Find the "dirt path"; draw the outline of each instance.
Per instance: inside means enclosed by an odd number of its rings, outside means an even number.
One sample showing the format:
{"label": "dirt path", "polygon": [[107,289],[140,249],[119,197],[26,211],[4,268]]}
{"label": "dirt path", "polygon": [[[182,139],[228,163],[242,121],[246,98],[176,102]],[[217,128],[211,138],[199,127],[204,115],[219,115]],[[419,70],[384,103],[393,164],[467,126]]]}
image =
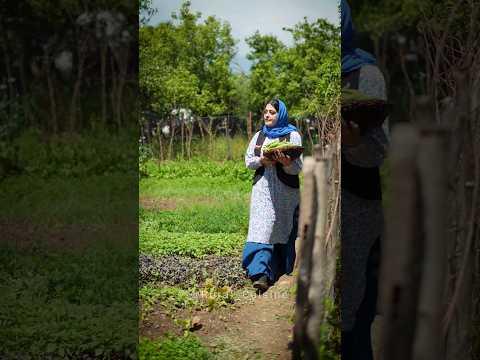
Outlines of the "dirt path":
{"label": "dirt path", "polygon": [[241,359],[291,359],[291,354],[288,345],[292,338],[294,306],[294,295],[291,290],[294,283],[294,276],[284,276],[263,295],[258,295],[247,289],[237,308],[227,317],[223,317],[223,327],[213,323],[210,330],[208,324],[197,332],[208,345],[220,349],[220,354],[223,346],[225,352],[225,358],[230,358],[229,355],[241,355]]}
{"label": "dirt path", "polygon": [[[295,296],[292,290],[296,279],[292,276],[284,276],[263,295],[256,295],[253,289],[248,288],[242,289],[234,307],[210,312],[206,311],[191,311],[176,315],[176,318],[193,319],[199,324],[199,329],[193,332],[216,354],[218,359],[277,359],[282,360],[291,358],[289,344],[292,340],[293,321]],[[182,331],[160,311],[155,311],[140,329],[142,335],[152,338],[160,337],[167,331],[180,335]]]}

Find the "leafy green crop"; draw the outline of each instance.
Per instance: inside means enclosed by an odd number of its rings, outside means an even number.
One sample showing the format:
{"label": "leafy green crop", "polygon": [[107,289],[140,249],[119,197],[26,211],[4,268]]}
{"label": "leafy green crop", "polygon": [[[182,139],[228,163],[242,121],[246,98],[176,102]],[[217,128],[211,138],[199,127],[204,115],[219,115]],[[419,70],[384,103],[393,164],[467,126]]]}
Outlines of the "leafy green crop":
{"label": "leafy green crop", "polygon": [[0,358],[30,358],[34,359],[57,358],[80,358],[89,354],[99,359],[120,357],[125,358],[135,353],[138,324],[136,273],[132,270],[137,269],[135,251],[125,251],[93,249],[79,253],[55,253],[38,250],[34,252],[19,252],[3,247],[0,252],[0,291],[2,295],[0,302]]}
{"label": "leafy green crop", "polygon": [[210,360],[214,358],[212,353],[202,345],[199,339],[195,335],[189,335],[182,337],[167,336],[163,339],[154,341],[146,338],[141,338],[139,344],[139,360]]}
{"label": "leafy green crop", "polygon": [[171,161],[158,163],[153,160],[145,162],[143,171],[147,177],[152,177],[160,179],[177,179],[198,177],[211,179],[212,183],[218,181],[250,182],[252,178],[252,171],[246,168],[244,162],[234,161],[217,162],[209,161]]}
{"label": "leafy green crop", "polygon": [[192,232],[215,233],[235,233],[246,234],[248,229],[248,204],[245,202],[227,202],[223,207],[219,204],[209,205],[196,205],[189,207],[168,211],[156,211],[140,209],[140,220],[144,226],[152,230],[176,232]]}
{"label": "leafy green crop", "polygon": [[176,255],[198,257],[211,254],[220,255],[236,255],[240,252],[245,240],[245,235],[234,233],[217,233],[213,234],[198,232],[191,232],[179,233],[164,231],[157,231],[146,228],[141,223],[140,230],[140,245],[139,243],[140,252],[159,256]]}
{"label": "leafy green crop", "polygon": [[263,150],[266,151],[277,150],[281,149],[285,149],[289,148],[298,147],[298,146],[286,140],[282,140],[276,139],[271,142],[263,146]]}
{"label": "leafy green crop", "polygon": [[176,287],[157,287],[150,285],[146,285],[139,289],[139,298],[142,303],[142,310],[145,314],[149,312],[157,302],[163,303],[166,307],[185,308],[196,306],[198,302],[194,297],[190,291]]}
{"label": "leafy green crop", "polygon": [[140,180],[139,187],[141,197],[145,196],[165,199],[170,198],[177,200],[189,200],[190,205],[196,202],[199,198],[206,199],[210,201],[219,201],[223,203],[227,200],[230,201],[237,201],[241,198],[246,200],[252,186],[250,182],[237,181],[231,181],[227,179],[217,178],[191,177],[190,178],[170,179],[148,178],[144,178]]}

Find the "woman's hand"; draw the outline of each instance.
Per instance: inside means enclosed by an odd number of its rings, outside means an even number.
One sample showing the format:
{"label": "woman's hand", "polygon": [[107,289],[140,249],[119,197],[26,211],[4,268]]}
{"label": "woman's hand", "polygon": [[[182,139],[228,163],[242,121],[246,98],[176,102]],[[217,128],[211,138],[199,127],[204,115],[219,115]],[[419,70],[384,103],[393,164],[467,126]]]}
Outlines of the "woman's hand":
{"label": "woman's hand", "polygon": [[350,121],[348,123],[344,121],[342,121],[341,128],[341,140],[342,144],[350,146],[355,146],[359,144],[361,140],[360,130],[359,125],[355,123]]}
{"label": "woman's hand", "polygon": [[278,150],[275,151],[274,159],[280,163],[284,166],[288,166],[291,165],[292,161],[293,161],[291,157],[287,155],[285,155],[282,151]]}
{"label": "woman's hand", "polygon": [[262,155],[260,159],[262,166],[267,167],[274,166],[276,162],[275,160],[271,160],[267,158]]}

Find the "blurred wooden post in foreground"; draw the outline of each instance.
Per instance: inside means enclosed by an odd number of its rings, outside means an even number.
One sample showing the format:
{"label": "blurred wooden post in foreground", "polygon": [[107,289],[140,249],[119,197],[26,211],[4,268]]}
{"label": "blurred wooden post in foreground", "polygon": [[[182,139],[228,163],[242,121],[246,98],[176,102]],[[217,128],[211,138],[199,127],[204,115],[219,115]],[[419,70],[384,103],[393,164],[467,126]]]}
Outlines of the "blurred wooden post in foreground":
{"label": "blurred wooden post in foreground", "polygon": [[447,192],[446,145],[446,131],[428,121],[434,115],[424,106],[418,126],[403,124],[398,125],[393,132],[390,156],[391,170],[389,207],[387,217],[386,237],[383,247],[381,274],[379,292],[379,308],[384,316],[382,338],[384,352],[381,360],[442,360],[444,356],[444,347],[441,327],[442,311],[444,304],[446,253],[446,208],[445,200]]}
{"label": "blurred wooden post in foreground", "polygon": [[332,199],[336,199],[337,184],[332,175],[333,161],[334,157],[332,151],[323,151],[318,144],[315,148],[315,156],[306,158],[304,162],[304,183],[301,197],[299,227],[299,238],[297,242],[297,261],[295,266],[298,270],[296,305],[296,320],[294,328],[293,359],[318,359],[320,328],[327,316],[325,305],[325,301],[334,301],[333,287],[336,274],[336,265],[338,250],[337,238],[331,226],[338,226],[339,222],[333,218],[337,216],[335,211],[331,212]]}

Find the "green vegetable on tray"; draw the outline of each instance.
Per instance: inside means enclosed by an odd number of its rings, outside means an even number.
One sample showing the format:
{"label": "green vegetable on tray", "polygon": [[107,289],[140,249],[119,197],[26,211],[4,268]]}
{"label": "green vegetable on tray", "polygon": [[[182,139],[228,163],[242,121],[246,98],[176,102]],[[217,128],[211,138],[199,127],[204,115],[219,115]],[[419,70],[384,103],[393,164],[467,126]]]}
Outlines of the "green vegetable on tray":
{"label": "green vegetable on tray", "polygon": [[361,130],[365,130],[369,128],[381,126],[388,115],[391,104],[387,103],[385,100],[372,97],[365,95],[357,90],[344,88],[342,89],[341,106],[341,112],[343,121],[354,122],[358,124]]}
{"label": "green vegetable on tray", "polygon": [[272,159],[274,155],[277,150],[290,157],[294,159],[298,158],[303,152],[304,148],[301,146],[292,143],[286,140],[282,140],[276,139],[268,144],[262,147],[263,151],[263,155],[267,158]]}

